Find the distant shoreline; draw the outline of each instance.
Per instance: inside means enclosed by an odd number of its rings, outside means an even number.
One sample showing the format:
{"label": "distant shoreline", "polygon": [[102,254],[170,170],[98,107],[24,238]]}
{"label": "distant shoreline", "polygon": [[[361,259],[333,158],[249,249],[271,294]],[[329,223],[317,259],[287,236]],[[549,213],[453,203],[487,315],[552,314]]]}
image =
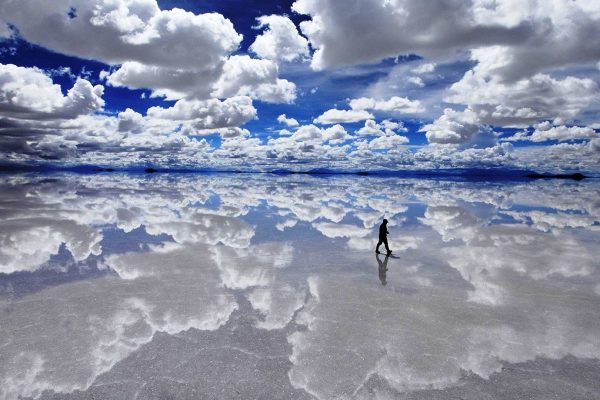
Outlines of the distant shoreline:
{"label": "distant shoreline", "polygon": [[159,167],[107,167],[86,165],[65,167],[53,166],[0,165],[0,173],[24,173],[28,172],[49,173],[56,173],[65,172],[85,174],[125,173],[142,174],[256,174],[289,175],[334,176],[346,176],[350,175],[374,177],[419,178],[435,178],[477,180],[521,180],[525,181],[543,179],[558,179],[579,181],[586,179],[600,178],[600,176],[588,175],[579,172],[567,173],[541,173],[529,170],[489,169],[458,169],[417,170],[391,171],[393,170],[344,171],[325,169],[312,169],[304,171],[299,171],[284,169],[259,170],[223,169],[163,168]]}

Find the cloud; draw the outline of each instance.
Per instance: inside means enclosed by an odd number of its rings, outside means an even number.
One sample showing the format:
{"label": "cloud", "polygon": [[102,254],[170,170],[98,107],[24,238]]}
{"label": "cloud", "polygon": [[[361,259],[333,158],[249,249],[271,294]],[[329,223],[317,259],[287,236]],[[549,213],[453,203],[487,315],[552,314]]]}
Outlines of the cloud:
{"label": "cloud", "polygon": [[484,17],[474,18],[475,8],[473,3],[468,3],[440,5],[438,1],[427,1],[416,4],[407,1],[395,0],[383,2],[374,0],[355,2],[341,10],[339,1],[298,0],[291,7],[296,12],[310,16],[312,20],[301,22],[300,27],[315,50],[311,65],[315,70],[335,66],[378,62],[385,58],[405,54],[417,54],[430,57],[448,56],[463,48],[476,47],[488,44],[519,44],[533,35],[536,19],[532,22],[526,18],[508,23],[497,22],[489,23]]}
{"label": "cloud", "polygon": [[323,131],[323,137],[325,141],[327,141],[331,144],[338,144],[342,143],[347,140],[352,139],[352,136],[349,135],[343,126],[337,124],[328,128]]}
{"label": "cloud", "polygon": [[164,108],[156,106],[148,109],[147,113],[148,117],[158,119],[164,119],[178,121],[187,121],[194,129],[209,129],[229,127],[237,127],[250,120],[256,116],[256,110],[253,106],[250,98],[243,96],[232,97],[222,101],[216,99],[202,100],[179,100],[171,108]]}
{"label": "cloud", "polygon": [[12,64],[0,64],[0,112],[2,116],[18,119],[31,120],[67,119],[87,114],[101,109],[105,105],[102,97],[104,88],[100,85],[93,86],[90,82],[84,79],[77,79],[72,88],[68,91],[66,97],[62,93],[60,85],[53,83],[52,79],[41,70],[37,68],[20,67]]}
{"label": "cloud", "polygon": [[253,59],[246,55],[235,55],[226,59],[216,68],[204,70],[198,68],[192,69],[172,69],[132,62],[127,62],[114,72],[108,75],[107,82],[114,86],[124,86],[132,89],[149,88],[153,90],[152,96],[162,96],[172,100],[186,98],[205,99],[209,97],[225,98],[237,96],[247,96],[251,98],[273,103],[292,103],[296,97],[296,86],[288,80],[278,78],[278,69],[277,64],[269,60]]}
{"label": "cloud", "polygon": [[249,50],[261,58],[270,60],[291,62],[298,58],[305,57],[309,55],[308,41],[303,37],[299,35],[295,25],[288,17],[276,15],[258,17],[256,29],[267,28],[265,32],[257,36],[254,42],[250,47]]}
{"label": "cloud", "polygon": [[164,97],[168,100],[175,100],[187,97],[196,98],[208,98],[214,89],[214,84],[221,76],[223,72],[221,64],[214,68],[210,68],[205,70],[199,69],[188,69],[168,68],[152,65],[147,65],[137,62],[128,61],[124,63],[116,70],[107,76],[107,83],[112,86],[119,87],[126,87],[130,89],[142,89],[151,88],[153,97]]}
{"label": "cloud", "polygon": [[561,126],[548,126],[544,125],[535,129],[533,133],[529,135],[525,132],[520,132],[508,138],[502,139],[506,141],[522,141],[543,142],[551,140],[556,140],[560,142],[565,141],[592,139],[596,139],[600,137],[600,135],[593,129],[589,127],[580,127],[576,126],[568,127],[563,125]]}
{"label": "cloud", "polygon": [[[62,53],[119,65],[113,72],[103,74],[109,85],[133,89],[150,88],[154,97],[163,96],[171,100],[186,98],[205,99],[209,97],[223,98],[242,95],[269,102],[292,102],[295,98],[295,84],[277,77],[278,71],[277,66],[273,61],[252,59],[244,55],[231,55],[238,47],[242,39],[229,20],[217,13],[196,14],[177,8],[162,11],[155,0],[76,1],[68,2],[64,0],[41,6],[33,0],[26,0],[17,7],[11,4],[0,5],[0,13],[11,23],[15,25],[23,37],[31,42]],[[285,38],[281,37],[281,29],[285,29],[286,23],[284,17],[271,16],[262,21],[272,27],[264,36],[268,40],[278,37],[278,45],[285,46]],[[75,10],[76,17],[70,18],[67,14],[71,8]],[[65,10],[64,14],[56,13],[61,7]],[[288,52],[284,57],[292,57]]]}
{"label": "cloud", "polygon": [[589,171],[594,174],[597,169],[597,166],[600,161],[600,147],[598,139],[593,139],[585,143],[562,143],[554,145],[544,146],[530,146],[522,148],[515,148],[514,152],[515,164],[520,167],[545,172],[572,171]]}
{"label": "cloud", "polygon": [[331,109],[326,111],[322,114],[314,119],[314,123],[325,124],[351,123],[374,118],[372,114],[367,111],[363,110],[347,110]]}
{"label": "cloud", "polygon": [[376,138],[369,142],[369,148],[379,150],[383,150],[392,148],[397,146],[402,145],[409,143],[409,139],[405,136],[395,135],[393,136],[385,136]]}
{"label": "cloud", "polygon": [[0,39],[8,39],[12,37],[13,33],[10,27],[5,21],[1,20],[0,21]]}
{"label": "cloud", "polygon": [[287,126],[291,127],[295,127],[299,125],[298,121],[296,119],[292,118],[287,118],[285,114],[282,114],[278,116],[277,121],[281,124],[287,125]]}
{"label": "cloud", "polygon": [[370,119],[365,121],[365,125],[356,132],[358,135],[367,136],[391,136],[395,135],[395,131],[401,131],[406,132],[407,130],[402,123],[394,122],[390,120],[384,120],[381,124],[377,124],[375,120]]}
{"label": "cloud", "polygon": [[434,71],[437,64],[433,63],[424,63],[414,68],[410,71],[414,74],[418,75],[430,73]]}
{"label": "cloud", "polygon": [[553,2],[547,5],[532,1],[518,2],[505,0],[489,3],[480,1],[440,6],[439,1],[427,1],[416,4],[399,0],[384,2],[372,0],[355,3],[344,12],[340,12],[338,1],[297,0],[291,8],[298,13],[309,15],[311,20],[300,23],[301,29],[316,50],[311,64],[313,68],[320,69],[334,66],[377,62],[385,58],[405,54],[414,54],[436,58],[448,57],[463,49],[475,49],[496,46],[503,50],[503,56],[492,60],[497,73],[512,80],[535,74],[543,69],[577,63],[596,62],[600,56],[600,45],[589,43],[588,38],[598,34],[598,5],[587,2]]}
{"label": "cloud", "polygon": [[[224,61],[226,56],[237,49],[242,38],[235,30],[231,22],[218,13],[196,14],[179,9],[161,10],[155,0],[75,1],[59,0],[55,2],[42,4],[34,0],[25,0],[18,3],[4,2],[0,7],[0,13],[8,23],[15,25],[21,35],[28,41],[62,53],[112,64],[121,64],[128,61],[135,61],[142,64],[162,67],[205,70],[214,68]],[[76,10],[76,18],[71,18],[67,15],[71,7]]]}
{"label": "cloud", "polygon": [[434,121],[433,123],[425,125],[419,130],[426,133],[427,140],[431,143],[442,144],[462,144],[483,138],[486,145],[495,143],[495,136],[493,136],[488,128],[481,126],[477,114],[470,109],[460,112],[448,108],[444,110],[444,114]]}
{"label": "cloud", "polygon": [[265,60],[253,59],[245,55],[237,55],[229,58],[225,63],[223,69],[223,73],[215,84],[215,88],[211,95],[220,98],[238,96],[246,96],[267,102],[276,103],[292,103],[296,97],[296,88],[295,84],[287,80],[278,78],[278,69],[277,64],[269,60]]}
{"label": "cloud", "polygon": [[481,148],[462,147],[457,145],[439,144],[435,143],[429,146],[422,147],[414,153],[414,160],[421,168],[430,169],[463,167],[472,168],[503,167],[521,165],[517,155],[513,154],[513,146],[509,143],[503,143]]}
{"label": "cloud", "polygon": [[353,110],[367,110],[387,112],[400,114],[410,114],[419,113],[425,111],[420,101],[416,100],[410,100],[404,97],[394,96],[386,100],[379,101],[372,98],[368,98],[364,97],[356,99],[352,99],[349,104]]}
{"label": "cloud", "polygon": [[412,76],[407,78],[408,81],[416,86],[420,87],[424,87],[426,85],[421,77],[418,77]]}
{"label": "cloud", "polygon": [[503,126],[526,126],[542,120],[559,118],[569,120],[575,117],[591,104],[597,100],[598,86],[592,79],[586,78],[567,77],[563,79],[556,79],[546,74],[537,74],[531,77],[512,82],[504,82],[498,76],[489,74],[480,67],[467,72],[460,81],[453,84],[450,88],[450,94],[444,99],[448,102],[468,105],[475,112],[482,123]]}

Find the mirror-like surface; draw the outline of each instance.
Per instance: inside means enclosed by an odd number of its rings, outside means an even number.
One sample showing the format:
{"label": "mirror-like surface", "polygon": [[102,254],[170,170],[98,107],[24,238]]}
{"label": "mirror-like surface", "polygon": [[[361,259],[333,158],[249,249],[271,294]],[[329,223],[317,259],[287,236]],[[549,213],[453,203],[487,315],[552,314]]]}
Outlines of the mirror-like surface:
{"label": "mirror-like surface", "polygon": [[[390,178],[251,175],[84,175],[0,175],[0,398],[62,399],[197,399],[206,398],[273,399],[395,398],[418,399],[600,399],[600,184],[594,181],[465,182]],[[384,216],[390,220],[389,239],[395,258],[374,255],[378,226]]]}

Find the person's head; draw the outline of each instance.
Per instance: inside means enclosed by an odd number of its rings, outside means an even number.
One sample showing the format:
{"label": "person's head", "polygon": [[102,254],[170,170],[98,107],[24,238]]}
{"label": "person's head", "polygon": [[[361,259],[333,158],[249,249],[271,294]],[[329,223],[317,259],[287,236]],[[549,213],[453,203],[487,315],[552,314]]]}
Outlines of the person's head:
{"label": "person's head", "polygon": [[388,222],[388,220],[384,218],[383,221],[384,224],[387,224]]}

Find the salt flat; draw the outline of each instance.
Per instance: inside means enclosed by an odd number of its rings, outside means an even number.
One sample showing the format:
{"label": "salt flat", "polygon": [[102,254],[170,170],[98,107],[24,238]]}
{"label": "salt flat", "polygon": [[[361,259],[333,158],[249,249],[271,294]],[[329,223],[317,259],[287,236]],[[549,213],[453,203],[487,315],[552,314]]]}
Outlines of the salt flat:
{"label": "salt flat", "polygon": [[[600,181],[544,181],[490,182],[338,176],[222,174],[84,174],[0,175],[0,398],[60,399],[312,399],[356,398],[451,399],[600,399]],[[374,254],[379,224],[384,217],[390,220],[390,245],[397,259]]]}

